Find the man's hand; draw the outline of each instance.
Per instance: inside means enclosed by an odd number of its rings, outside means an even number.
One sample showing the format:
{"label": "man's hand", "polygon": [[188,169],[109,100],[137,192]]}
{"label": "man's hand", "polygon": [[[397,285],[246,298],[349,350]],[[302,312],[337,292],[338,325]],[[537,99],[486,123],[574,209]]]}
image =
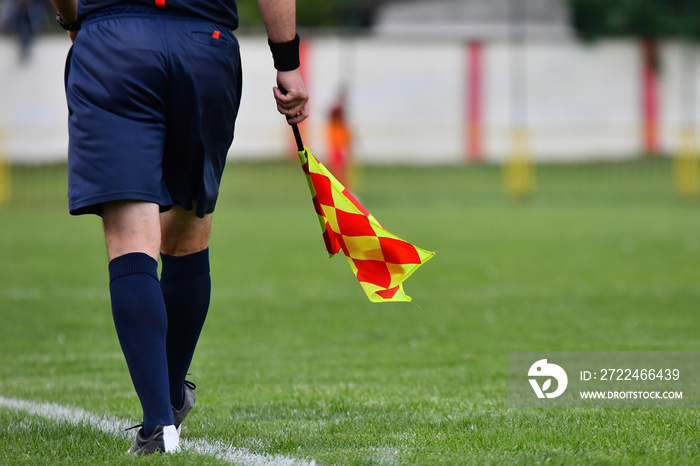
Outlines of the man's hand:
{"label": "man's hand", "polygon": [[79,31],[68,31],[68,36],[73,44],[77,36]]}
{"label": "man's hand", "polygon": [[[286,116],[289,124],[296,124],[301,122],[307,118],[309,114],[308,93],[303,80],[299,69],[291,71],[277,71],[277,82],[279,87],[272,88],[276,102],[278,111]],[[283,93],[280,88],[284,89],[287,93]]]}

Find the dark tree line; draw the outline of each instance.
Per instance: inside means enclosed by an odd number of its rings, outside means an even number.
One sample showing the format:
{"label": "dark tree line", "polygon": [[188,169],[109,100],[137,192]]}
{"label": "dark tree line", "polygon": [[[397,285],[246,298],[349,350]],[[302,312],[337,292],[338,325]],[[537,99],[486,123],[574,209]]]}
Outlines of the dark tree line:
{"label": "dark tree line", "polygon": [[[299,27],[367,27],[373,23],[375,13],[379,6],[388,0],[297,0],[297,23]],[[262,23],[257,8],[257,0],[238,0],[238,5],[241,27],[261,27]]]}
{"label": "dark tree line", "polygon": [[572,10],[572,20],[575,28],[581,38],[588,40],[604,37],[617,37],[630,36],[653,40],[668,38],[691,37],[696,40],[700,39],[700,0],[569,0]]}

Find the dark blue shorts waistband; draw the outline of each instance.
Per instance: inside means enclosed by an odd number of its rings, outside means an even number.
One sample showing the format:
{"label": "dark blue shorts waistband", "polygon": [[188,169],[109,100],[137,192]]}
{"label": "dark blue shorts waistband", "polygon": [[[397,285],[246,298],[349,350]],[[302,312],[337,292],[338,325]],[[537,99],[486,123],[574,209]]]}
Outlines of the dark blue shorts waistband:
{"label": "dark blue shorts waistband", "polygon": [[116,16],[153,16],[162,17],[166,16],[192,20],[207,21],[207,20],[179,10],[159,8],[154,5],[138,4],[120,4],[99,9],[89,13],[82,21],[83,25],[91,22]]}

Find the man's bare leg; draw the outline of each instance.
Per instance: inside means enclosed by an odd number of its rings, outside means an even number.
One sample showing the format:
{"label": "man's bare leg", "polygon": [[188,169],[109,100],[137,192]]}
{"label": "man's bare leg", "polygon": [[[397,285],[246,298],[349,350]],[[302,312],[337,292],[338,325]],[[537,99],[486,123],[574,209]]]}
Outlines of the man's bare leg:
{"label": "man's bare leg", "polygon": [[[109,257],[110,291],[114,323],[132,380],[143,409],[143,438],[149,438],[159,425],[168,426],[175,424],[171,407],[166,349],[167,316],[157,272],[157,257],[160,245],[160,222],[158,205],[140,201],[119,201],[103,204],[102,215]],[[177,448],[177,436],[173,440]]]}

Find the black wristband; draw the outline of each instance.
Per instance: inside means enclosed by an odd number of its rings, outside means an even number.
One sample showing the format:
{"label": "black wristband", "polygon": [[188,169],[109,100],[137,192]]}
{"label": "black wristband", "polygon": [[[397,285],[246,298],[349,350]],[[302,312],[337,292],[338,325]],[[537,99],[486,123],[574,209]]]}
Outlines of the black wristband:
{"label": "black wristband", "polygon": [[281,43],[275,43],[268,39],[268,43],[272,54],[275,68],[279,71],[291,71],[299,68],[300,64],[299,48],[300,38],[297,33],[292,41]]}
{"label": "black wristband", "polygon": [[58,23],[64,30],[69,31],[76,31],[80,30],[81,26],[81,21],[77,20],[71,23],[66,23],[60,15],[61,14],[57,13],[56,18],[56,20]]}

